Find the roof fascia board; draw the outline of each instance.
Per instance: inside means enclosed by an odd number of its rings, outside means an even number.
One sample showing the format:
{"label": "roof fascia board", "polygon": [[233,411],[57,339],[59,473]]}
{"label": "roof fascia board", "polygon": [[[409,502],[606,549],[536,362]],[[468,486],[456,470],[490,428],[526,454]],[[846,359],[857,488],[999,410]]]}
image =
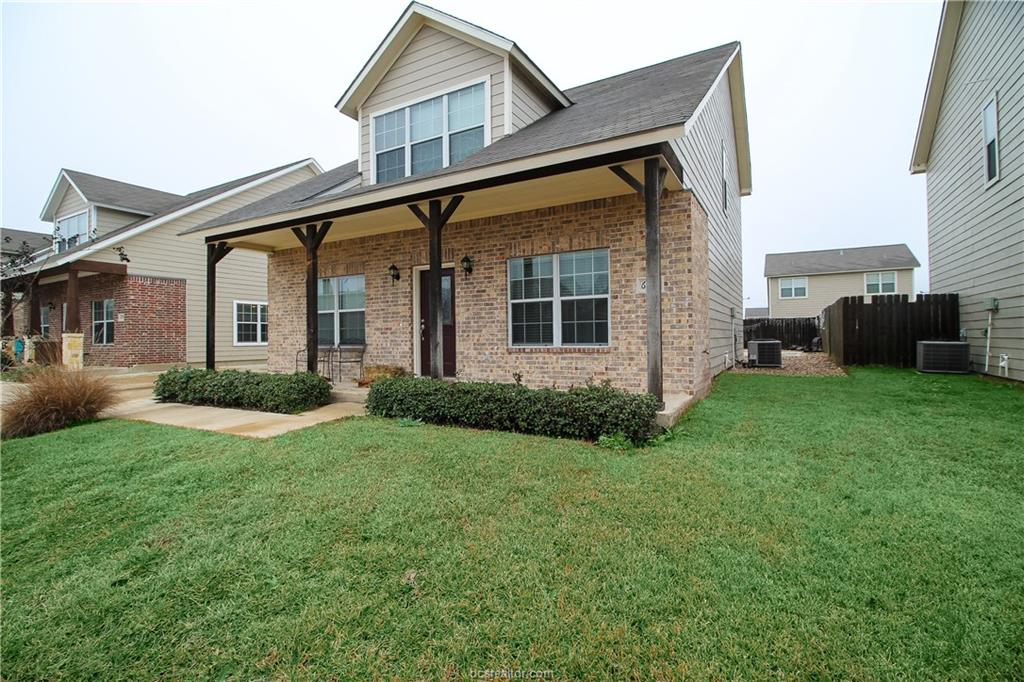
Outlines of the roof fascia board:
{"label": "roof fascia board", "polygon": [[264,176],[245,184],[215,195],[158,218],[143,222],[131,229],[107,239],[100,237],[89,247],[66,257],[58,259],[53,265],[61,265],[78,260],[115,245],[140,234],[177,219],[227,198],[241,193],[315,163],[311,158],[289,166],[269,175]]}
{"label": "roof fascia board", "polygon": [[959,0],[945,0],[943,7],[921,112],[917,129],[910,167],[911,175],[927,171],[934,134],[955,49],[957,36],[965,3]]}
{"label": "roof fascia board", "polygon": [[806,272],[798,272],[767,275],[763,275],[768,279],[776,279],[786,277],[813,276],[866,273],[876,272],[899,271],[913,270],[920,266],[919,262],[918,265],[884,266],[879,266],[866,268],[829,271]]}
{"label": "roof fascia board", "polygon": [[[321,214],[332,212],[342,215],[364,212],[360,207],[384,204],[396,198],[402,203],[413,201],[408,197],[421,196],[441,197],[451,193],[457,193],[501,177],[532,171],[591,157],[665,143],[682,135],[682,125],[675,125],[635,134],[516,159],[454,173],[431,177],[418,181],[389,186],[354,196],[252,219],[191,231],[184,234],[207,233],[206,241],[217,241],[229,234],[240,233],[253,234],[252,230],[271,231],[259,229],[270,225],[318,220]],[[678,172],[673,168],[673,174],[679,176]]]}
{"label": "roof fascia board", "polygon": [[570,106],[572,102],[524,52],[517,45],[513,44],[509,53],[515,59],[517,63],[527,71],[530,76],[534,79],[560,104],[564,107]]}
{"label": "roof fascia board", "polygon": [[147,211],[109,204],[90,202],[95,208],[101,208],[134,214],[147,217],[156,214],[153,212]]}
{"label": "roof fascia board", "polygon": [[[64,181],[78,193],[82,200],[88,203],[88,199],[85,195],[69,177],[63,168],[57,178],[50,192],[40,215],[40,219],[46,221],[52,221],[52,217],[55,209],[50,207],[57,198],[57,192],[62,180]],[[67,188],[58,195],[62,200]]]}

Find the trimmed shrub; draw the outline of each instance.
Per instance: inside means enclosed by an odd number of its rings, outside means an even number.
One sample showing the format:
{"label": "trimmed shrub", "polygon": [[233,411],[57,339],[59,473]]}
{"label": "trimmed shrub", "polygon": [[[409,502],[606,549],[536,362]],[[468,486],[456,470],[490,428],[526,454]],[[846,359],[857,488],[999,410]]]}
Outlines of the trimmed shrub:
{"label": "trimmed shrub", "polygon": [[54,431],[79,422],[97,418],[100,413],[115,404],[115,391],[106,377],[83,371],[68,371],[62,368],[53,367],[33,371],[12,401],[2,407],[2,434],[4,438],[27,436]]}
{"label": "trimmed shrub", "polygon": [[381,379],[371,385],[366,407],[370,414],[394,418],[420,419],[426,422],[595,441],[602,435],[622,434],[633,442],[645,442],[655,431],[654,419],[660,403],[653,395],[631,394],[605,385],[578,387],[563,391],[548,388],[532,389],[516,384],[457,382],[411,377]]}
{"label": "trimmed shrub", "polygon": [[162,373],[157,379],[154,386],[154,394],[159,401],[236,408],[288,414],[294,414],[327,404],[330,400],[331,384],[323,377],[315,373],[273,374],[233,370],[214,370],[183,368],[175,368]]}

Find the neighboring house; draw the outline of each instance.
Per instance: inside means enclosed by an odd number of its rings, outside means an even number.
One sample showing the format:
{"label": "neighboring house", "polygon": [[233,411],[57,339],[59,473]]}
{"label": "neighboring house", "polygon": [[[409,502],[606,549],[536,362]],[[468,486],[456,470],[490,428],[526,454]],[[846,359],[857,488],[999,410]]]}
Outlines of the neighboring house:
{"label": "neighboring house", "polygon": [[415,2],[410,5],[336,104],[339,111],[359,122],[359,158],[318,177],[187,231],[206,240],[214,263],[226,247],[269,250],[271,340],[268,365],[275,371],[294,371],[297,361],[314,369],[326,346],[364,347],[366,363],[399,365],[418,374],[563,387],[605,380],[628,391],[682,394],[705,393],[714,374],[731,365],[742,344],[742,300],[740,198],[751,191],[750,167],[740,45],[731,43],[567,90],[560,89],[512,40]]}
{"label": "neighboring house", "polygon": [[[307,159],[184,195],[179,195],[70,170],[61,170],[43,209],[41,218],[54,224],[53,250],[40,256],[41,270],[28,307],[27,329],[58,340],[63,331],[84,331],[84,357],[87,365],[127,367],[203,361],[206,318],[206,281],[205,252],[201,238],[181,238],[179,232],[316,176],[321,170],[314,160]],[[268,331],[267,318],[266,254],[249,250],[226,264],[216,292],[219,312],[215,326],[224,361],[242,363],[265,361]]]}
{"label": "neighboring house", "polygon": [[770,254],[765,255],[765,274],[768,290],[768,316],[775,318],[810,317],[819,315],[824,308],[845,296],[864,296],[866,301],[879,294],[901,294],[914,295],[913,272],[920,264],[905,244]]}
{"label": "neighboring house", "polygon": [[5,265],[11,258],[23,255],[34,254],[49,248],[52,243],[50,235],[37,232],[7,228],[0,228],[0,257]]}
{"label": "neighboring house", "polygon": [[934,293],[959,293],[961,325],[971,346],[973,369],[1024,381],[1024,121],[1024,2],[945,2],[911,162],[911,173],[927,173],[927,186],[930,290]]}
{"label": "neighboring house", "polygon": [[752,307],[750,308],[746,308],[744,312],[744,319],[766,318],[769,317],[769,309],[766,307]]}

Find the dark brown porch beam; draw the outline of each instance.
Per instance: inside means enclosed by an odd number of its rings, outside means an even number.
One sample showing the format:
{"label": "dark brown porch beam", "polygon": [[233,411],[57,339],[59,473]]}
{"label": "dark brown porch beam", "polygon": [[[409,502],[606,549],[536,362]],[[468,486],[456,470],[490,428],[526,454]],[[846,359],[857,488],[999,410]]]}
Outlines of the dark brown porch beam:
{"label": "dark brown porch beam", "polygon": [[234,249],[225,242],[207,244],[206,314],[206,350],[205,365],[207,369],[215,369],[215,344],[216,322],[216,264]]}
{"label": "dark brown porch beam", "polygon": [[62,332],[77,333],[81,333],[81,328],[79,306],[79,293],[78,272],[72,269],[68,274],[66,289],[66,302],[67,308],[66,323],[66,327],[62,328]]}
{"label": "dark brown porch beam", "polygon": [[661,269],[660,212],[660,201],[662,186],[665,175],[660,166],[660,160],[656,158],[647,158],[644,163],[645,236],[646,254],[646,291],[647,331],[647,361],[648,369],[647,384],[648,392],[664,403],[662,364],[662,309],[661,304],[662,292]]}
{"label": "dark brown porch beam", "polygon": [[305,249],[306,255],[306,318],[307,324],[306,337],[307,371],[314,373],[318,371],[318,267],[318,251],[332,224],[329,220],[319,226],[312,224],[305,225],[305,229],[293,227],[292,231]]}
{"label": "dark brown porch beam", "polygon": [[443,320],[441,282],[442,256],[442,231],[464,197],[456,194],[442,210],[440,199],[430,199],[428,206],[428,213],[424,213],[416,204],[410,204],[409,209],[421,221],[428,232],[429,269],[428,276],[428,300],[430,311],[429,327],[430,331],[430,369],[432,378],[441,378],[443,374],[443,354],[442,331]]}
{"label": "dark brown porch beam", "polygon": [[621,179],[630,187],[639,194],[643,194],[644,190],[644,185],[634,177],[620,165],[613,165],[608,167],[615,175]]}
{"label": "dark brown porch beam", "polygon": [[28,335],[38,335],[41,331],[41,315],[38,292],[34,286],[30,291],[26,303],[29,307],[28,316],[28,322],[29,326],[28,331]]}
{"label": "dark brown porch beam", "polygon": [[[683,177],[682,168],[669,143],[657,143],[541,167],[528,169],[490,178],[454,184],[444,189],[446,194],[463,194],[473,191],[519,182],[643,159],[652,156],[661,156],[669,168],[681,181]],[[298,219],[283,220],[263,225],[207,236],[204,240],[209,243],[291,228],[302,222],[316,222],[360,214],[401,205],[408,205],[427,200],[438,195],[437,189],[412,193],[406,195],[341,209],[326,211]]]}

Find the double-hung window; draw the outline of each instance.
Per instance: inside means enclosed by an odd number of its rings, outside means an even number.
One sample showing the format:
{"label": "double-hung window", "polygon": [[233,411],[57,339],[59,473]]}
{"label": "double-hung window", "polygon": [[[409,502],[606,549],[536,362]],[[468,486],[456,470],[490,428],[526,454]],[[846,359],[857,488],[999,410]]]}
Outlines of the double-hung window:
{"label": "double-hung window", "polygon": [[781,299],[794,298],[803,298],[807,297],[808,283],[806,277],[795,277],[791,278],[781,278],[779,284],[779,295]]}
{"label": "double-hung window", "polygon": [[54,245],[58,253],[69,249],[88,240],[89,228],[88,210],[77,214],[58,219],[55,224]]}
{"label": "double-hung window", "polygon": [[50,322],[50,307],[46,304],[40,305],[40,336],[44,338],[49,338]]}
{"label": "double-hung window", "polygon": [[993,183],[999,179],[1000,167],[1000,153],[998,135],[998,112],[996,95],[993,94],[986,103],[983,110],[983,131],[986,183]]}
{"label": "double-hung window", "polygon": [[93,345],[109,345],[114,343],[114,299],[106,299],[91,302],[92,313],[92,341]]}
{"label": "double-hung window", "polygon": [[269,324],[268,317],[268,304],[263,302],[234,301],[234,345],[266,345],[268,341]]}
{"label": "double-hung window", "polygon": [[607,249],[593,250],[513,259],[509,261],[509,306],[510,341],[512,346],[607,346],[610,338],[610,314],[609,259]]}
{"label": "double-hung window", "polygon": [[482,82],[393,110],[373,117],[373,153],[376,182],[384,182],[446,167],[463,159],[486,145],[486,85]]}
{"label": "double-hung window", "polygon": [[343,345],[365,345],[365,279],[364,274],[320,279],[318,283],[318,344],[323,347]]}
{"label": "double-hung window", "polygon": [[865,274],[865,294],[891,294],[896,293],[896,274],[893,270],[889,272],[874,272]]}

